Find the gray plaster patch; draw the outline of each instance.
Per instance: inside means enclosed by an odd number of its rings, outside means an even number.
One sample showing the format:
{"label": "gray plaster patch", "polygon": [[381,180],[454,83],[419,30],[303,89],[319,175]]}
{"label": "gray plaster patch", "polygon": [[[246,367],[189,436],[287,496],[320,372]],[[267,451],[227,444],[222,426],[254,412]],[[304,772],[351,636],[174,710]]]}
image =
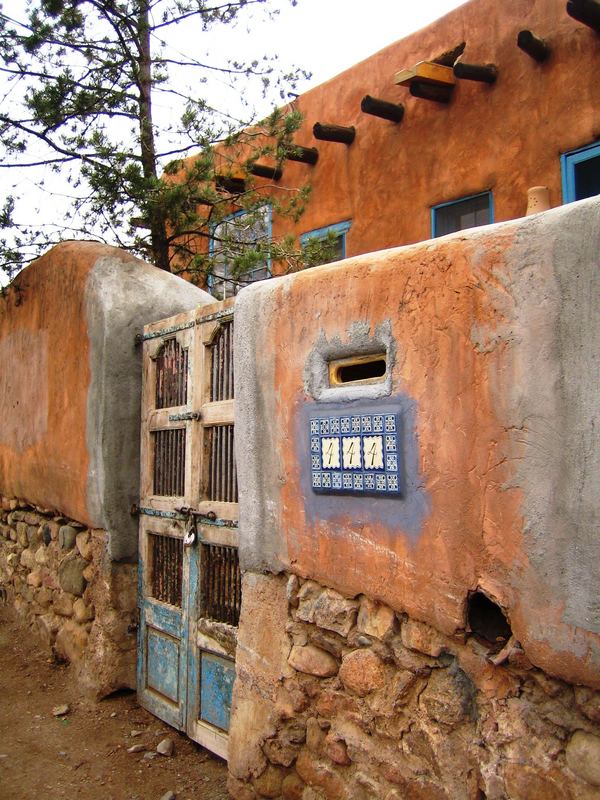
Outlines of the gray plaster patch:
{"label": "gray plaster patch", "polygon": [[90,349],[90,383],[87,407],[87,446],[90,458],[87,486],[89,514],[99,527],[105,528],[110,534],[110,555],[115,560],[134,558],[137,551],[137,518],[130,514],[131,505],[139,502],[141,378],[142,374],[141,347],[135,343],[136,334],[141,333],[144,325],[215,301],[210,295],[178,277],[108,247],[111,254],[98,259],[91,272],[86,288],[86,310]]}
{"label": "gray plaster patch", "polygon": [[[387,320],[378,325],[372,335],[370,324],[362,322],[357,322],[350,326],[347,336],[344,341],[338,337],[328,340],[325,332],[321,331],[318,339],[307,359],[304,372],[304,384],[306,393],[317,401],[337,401],[342,402],[367,398],[376,399],[388,396],[392,393],[392,372],[396,357],[396,344],[392,334],[391,322]],[[385,377],[380,383],[331,387],[329,381],[329,364],[332,360],[373,354],[385,353],[387,365]]]}
{"label": "gray plaster patch", "polygon": [[3,411],[0,415],[0,443],[20,454],[43,438],[46,432],[48,423],[48,344],[46,331],[37,331],[33,332],[21,330],[7,335],[0,344],[0,407]]}
{"label": "gray plaster patch", "polygon": [[[506,421],[517,432],[520,448],[517,484],[524,490],[524,546],[543,594],[535,602],[563,608],[563,622],[584,630],[600,633],[600,602],[598,592],[598,565],[600,561],[600,494],[598,479],[600,472],[600,201],[596,199],[573,204],[542,214],[520,225],[515,246],[508,255],[512,268],[516,326],[520,339],[515,356],[517,381],[505,388],[512,398]],[[572,640],[559,641],[553,632],[550,642],[555,649],[572,649]]]}
{"label": "gray plaster patch", "polygon": [[264,421],[274,419],[276,398],[274,387],[274,359],[261,359],[264,322],[275,314],[274,293],[277,280],[255,284],[243,289],[237,297],[235,308],[234,346],[235,360],[235,445],[238,476],[240,512],[240,565],[246,570],[279,572],[287,560],[286,545],[278,524],[278,506],[280,470],[275,454],[275,444],[273,440],[273,426],[265,425]]}
{"label": "gray plaster patch", "polygon": [[413,542],[418,538],[430,506],[422,478],[419,472],[419,462],[416,421],[417,409],[414,400],[404,395],[396,395],[378,403],[369,400],[368,409],[376,408],[381,414],[399,412],[402,419],[401,452],[403,469],[402,494],[396,497],[380,497],[353,495],[320,494],[313,491],[311,484],[311,467],[309,437],[311,413],[317,411],[321,416],[330,413],[359,414],[366,404],[358,400],[301,404],[296,418],[294,446],[300,466],[300,491],[303,498],[307,523],[312,524],[324,520],[332,523],[331,535],[346,535],[346,528],[342,520],[351,520],[358,526],[380,524],[399,534],[407,534]]}

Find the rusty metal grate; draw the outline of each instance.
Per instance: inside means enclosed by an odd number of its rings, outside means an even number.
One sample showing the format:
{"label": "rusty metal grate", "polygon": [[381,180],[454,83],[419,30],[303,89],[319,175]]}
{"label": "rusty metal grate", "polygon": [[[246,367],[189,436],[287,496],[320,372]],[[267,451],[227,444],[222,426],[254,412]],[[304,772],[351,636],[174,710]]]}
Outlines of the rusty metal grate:
{"label": "rusty metal grate", "polygon": [[231,320],[221,324],[220,328],[214,338],[211,346],[212,358],[210,401],[212,402],[233,399],[234,395],[233,350],[233,324]]}
{"label": "rusty metal grate", "polygon": [[234,446],[234,425],[220,425],[206,428],[209,458],[208,477],[208,499],[214,501],[238,503],[238,490]]}
{"label": "rusty metal grate", "polygon": [[165,341],[156,358],[156,409],[184,405],[187,401],[188,351],[180,346],[175,338]]}
{"label": "rusty metal grate", "polygon": [[152,597],[158,600],[178,607],[182,605],[183,550],[183,544],[181,539],[161,535],[154,533],[148,533],[148,539],[150,554],[150,592]]}
{"label": "rusty metal grate", "polygon": [[239,566],[238,551],[236,547],[203,543],[201,555],[201,590],[200,595],[201,605],[200,614],[207,618],[237,626],[239,622],[241,603],[241,574]]}
{"label": "rusty metal grate", "polygon": [[154,486],[153,491],[154,495],[167,496],[183,496],[185,492],[186,428],[177,428],[157,431],[153,432],[154,446]]}

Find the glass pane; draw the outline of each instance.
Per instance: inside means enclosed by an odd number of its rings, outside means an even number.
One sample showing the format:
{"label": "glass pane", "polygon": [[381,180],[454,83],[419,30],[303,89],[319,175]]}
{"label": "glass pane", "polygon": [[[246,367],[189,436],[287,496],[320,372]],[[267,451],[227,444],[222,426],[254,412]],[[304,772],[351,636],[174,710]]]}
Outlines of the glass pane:
{"label": "glass pane", "polygon": [[574,165],[575,179],[575,199],[580,200],[600,194],[600,155],[580,162]]}
{"label": "glass pane", "polygon": [[435,236],[439,237],[454,232],[487,224],[491,221],[490,216],[490,197],[487,193],[475,197],[462,200],[434,209],[435,219]]}
{"label": "glass pane", "polygon": [[255,211],[236,215],[223,221],[213,229],[212,235],[213,273],[211,283],[211,293],[220,300],[237,294],[240,288],[258,280],[269,277],[268,263],[262,264],[257,268],[235,275],[234,264],[236,258],[259,243],[263,243],[269,239],[270,206],[266,206]]}

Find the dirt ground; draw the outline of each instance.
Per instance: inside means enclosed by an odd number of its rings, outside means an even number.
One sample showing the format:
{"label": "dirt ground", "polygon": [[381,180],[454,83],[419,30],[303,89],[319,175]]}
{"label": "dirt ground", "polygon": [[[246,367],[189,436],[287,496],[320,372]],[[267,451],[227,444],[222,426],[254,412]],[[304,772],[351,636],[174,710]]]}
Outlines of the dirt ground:
{"label": "dirt ground", "polygon": [[[170,791],[179,800],[227,800],[225,763],[139,707],[134,693],[121,693],[94,704],[82,702],[72,686],[68,667],[56,663],[37,648],[31,634],[21,627],[10,608],[0,606],[0,799],[9,800],[53,800],[61,798],[78,798],[85,800],[160,800]],[[145,757],[166,737],[172,737],[175,746],[173,756]],[[62,716],[53,716],[53,709],[69,704],[70,711]],[[144,745],[144,751],[135,754],[126,752],[133,745]]]}

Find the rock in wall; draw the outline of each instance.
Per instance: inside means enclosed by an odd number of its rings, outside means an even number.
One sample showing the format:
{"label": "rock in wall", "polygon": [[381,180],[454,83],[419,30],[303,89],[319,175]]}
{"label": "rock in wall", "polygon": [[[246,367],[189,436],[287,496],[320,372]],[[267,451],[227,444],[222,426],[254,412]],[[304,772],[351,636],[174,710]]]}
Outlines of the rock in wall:
{"label": "rock in wall", "polygon": [[137,570],[135,565],[110,561],[108,550],[108,536],[106,530],[90,528],[51,510],[39,508],[15,499],[3,498],[0,520],[0,582],[19,615],[50,653],[60,660],[70,662],[83,692],[96,700],[122,688],[135,689],[137,590]]}
{"label": "rock in wall", "polygon": [[236,799],[281,798],[288,800],[527,800],[590,800],[600,798],[600,692],[553,678],[530,663],[514,637],[491,642],[467,629],[450,636],[364,596],[348,598],[312,580],[246,574],[244,581],[244,608],[241,622],[230,751],[230,791]]}

